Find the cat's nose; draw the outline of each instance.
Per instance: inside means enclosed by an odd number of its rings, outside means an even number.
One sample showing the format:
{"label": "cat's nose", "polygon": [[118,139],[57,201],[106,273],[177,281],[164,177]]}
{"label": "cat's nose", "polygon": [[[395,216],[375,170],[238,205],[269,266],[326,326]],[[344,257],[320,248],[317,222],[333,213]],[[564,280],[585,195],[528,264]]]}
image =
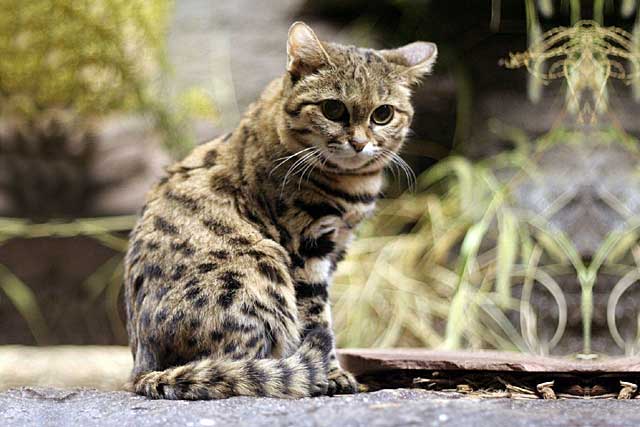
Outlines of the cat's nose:
{"label": "cat's nose", "polygon": [[360,152],[364,149],[368,142],[368,139],[364,138],[355,137],[351,139],[350,140],[349,142],[356,152]]}
{"label": "cat's nose", "polygon": [[349,141],[350,145],[354,148],[355,151],[359,153],[364,149],[367,144],[369,139],[367,135],[366,129],[361,126],[355,126],[352,131],[351,137]]}

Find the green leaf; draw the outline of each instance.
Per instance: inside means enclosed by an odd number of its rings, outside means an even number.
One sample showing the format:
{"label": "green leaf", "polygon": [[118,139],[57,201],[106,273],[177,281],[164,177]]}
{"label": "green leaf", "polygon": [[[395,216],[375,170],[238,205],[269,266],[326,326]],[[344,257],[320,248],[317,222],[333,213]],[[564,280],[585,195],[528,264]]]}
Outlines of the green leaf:
{"label": "green leaf", "polygon": [[506,307],[511,297],[511,277],[514,264],[515,264],[518,252],[518,221],[514,214],[508,209],[504,209],[498,217],[498,229],[499,233],[497,247],[496,289],[498,296],[498,305],[501,307]]}
{"label": "green leaf", "polygon": [[40,344],[44,343],[48,334],[48,328],[37,301],[35,294],[28,286],[12,273],[4,265],[0,264],[0,288],[25,320],[37,343]]}

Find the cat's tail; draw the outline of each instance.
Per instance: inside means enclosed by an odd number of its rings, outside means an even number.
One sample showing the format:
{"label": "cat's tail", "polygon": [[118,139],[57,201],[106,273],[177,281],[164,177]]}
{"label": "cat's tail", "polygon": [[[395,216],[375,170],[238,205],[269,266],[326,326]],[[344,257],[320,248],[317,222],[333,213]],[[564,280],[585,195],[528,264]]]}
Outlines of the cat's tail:
{"label": "cat's tail", "polygon": [[330,352],[332,348],[332,336],[326,328],[316,328],[307,335],[296,352],[285,359],[262,359],[240,360],[204,359],[164,370],[145,373],[138,376],[129,387],[138,394],[157,399],[183,399],[188,400],[219,399],[234,396],[260,396],[284,398],[295,398],[319,395],[326,392],[328,381],[328,364]]}

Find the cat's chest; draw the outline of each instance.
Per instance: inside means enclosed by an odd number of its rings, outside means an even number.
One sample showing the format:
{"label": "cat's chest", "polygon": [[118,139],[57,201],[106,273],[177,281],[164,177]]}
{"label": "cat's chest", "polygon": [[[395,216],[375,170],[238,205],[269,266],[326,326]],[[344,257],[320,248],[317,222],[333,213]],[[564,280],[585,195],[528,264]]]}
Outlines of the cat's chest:
{"label": "cat's chest", "polygon": [[309,221],[300,231],[297,248],[293,248],[295,264],[294,273],[296,280],[310,281],[316,283],[328,281],[337,263],[343,256],[353,238],[356,226],[372,213],[373,206],[358,207],[346,210],[339,215],[327,215]]}
{"label": "cat's chest", "polygon": [[355,229],[362,221],[373,213],[374,204],[356,205],[343,210],[338,214],[324,215],[309,221],[300,232],[301,240],[307,239],[314,240],[329,240],[335,243],[337,247],[349,241]]}

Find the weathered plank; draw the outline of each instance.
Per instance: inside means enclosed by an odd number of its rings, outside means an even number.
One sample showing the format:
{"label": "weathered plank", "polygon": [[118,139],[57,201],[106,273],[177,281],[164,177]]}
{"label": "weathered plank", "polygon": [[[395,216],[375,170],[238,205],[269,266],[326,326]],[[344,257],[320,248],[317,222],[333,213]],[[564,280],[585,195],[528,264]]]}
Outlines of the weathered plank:
{"label": "weathered plank", "polygon": [[346,349],[340,350],[339,355],[342,366],[357,375],[366,374],[390,370],[464,371],[525,372],[537,373],[552,372],[559,372],[575,374],[599,374],[625,372],[640,373],[640,357],[618,358],[603,358],[591,360],[581,360],[574,358],[566,358],[530,355],[512,352],[486,351],[439,351],[411,348],[397,348],[395,349]]}

